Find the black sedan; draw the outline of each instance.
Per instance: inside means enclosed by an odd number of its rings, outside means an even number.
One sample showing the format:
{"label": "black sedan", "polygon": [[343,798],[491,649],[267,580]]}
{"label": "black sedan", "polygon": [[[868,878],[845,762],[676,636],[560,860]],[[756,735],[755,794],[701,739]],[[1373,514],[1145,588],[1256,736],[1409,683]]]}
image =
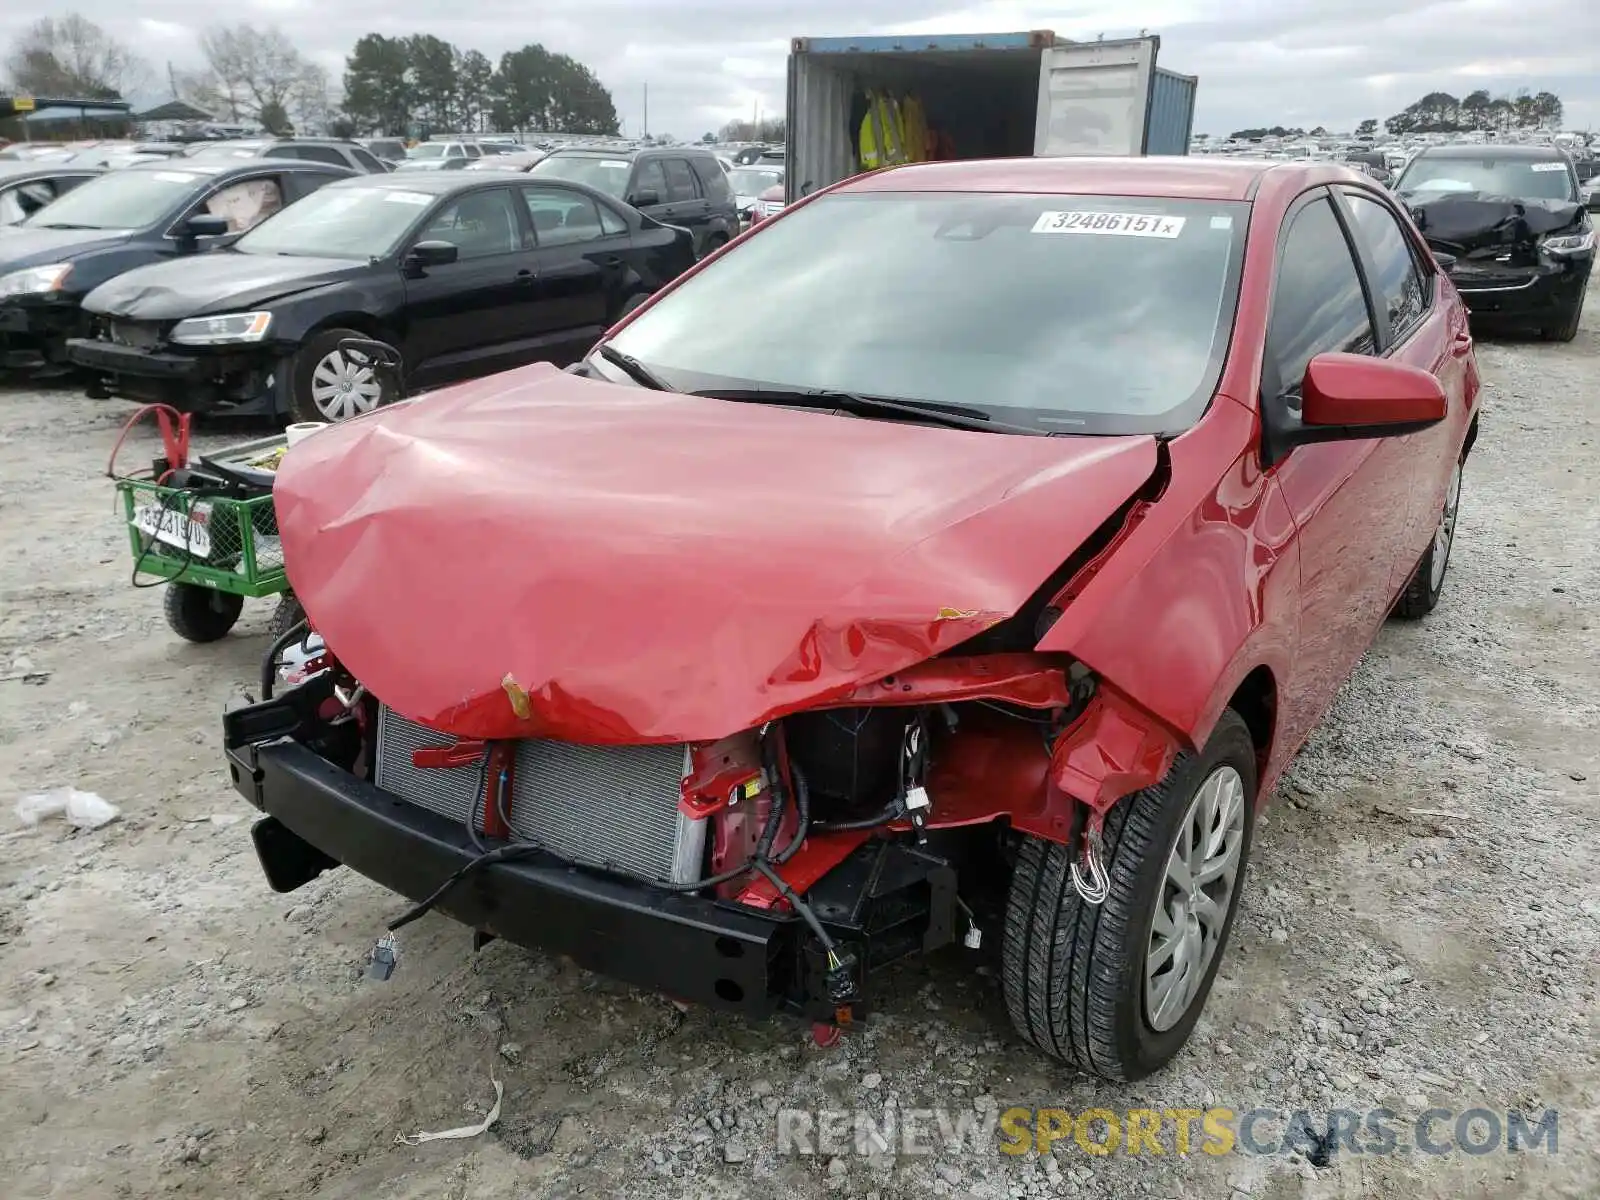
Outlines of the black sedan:
{"label": "black sedan", "polygon": [[1408,164],[1393,186],[1470,310],[1474,324],[1532,327],[1548,340],[1568,343],[1576,338],[1596,253],[1596,228],[1587,210],[1596,203],[1583,197],[1572,161],[1558,148],[1546,146],[1462,144],[1426,147]]}
{"label": "black sedan", "polygon": [[[220,411],[331,421],[370,410],[406,391],[537,361],[577,362],[607,327],[694,262],[691,235],[619,205],[592,188],[492,172],[445,172],[364,177],[335,184],[270,220],[225,249],[194,262],[160,264],[127,274],[95,291],[84,304],[98,318],[95,336],[71,342],[71,360],[97,374],[96,393],[159,400],[189,411]],[[378,339],[399,351],[404,367],[393,379],[340,348],[350,338]]]}
{"label": "black sedan", "polygon": [[84,296],[108,280],[146,264],[181,259],[216,246],[327,183],[353,175],[352,171],[327,165],[263,160],[245,164],[182,161],[137,164],[107,173],[82,184],[15,225],[0,227],[0,366],[21,369],[66,365],[66,341],[90,330],[80,306]]}
{"label": "black sedan", "polygon": [[0,162],[0,227],[20,223],[63,194],[102,173],[100,167],[63,164],[40,165],[26,162]]}

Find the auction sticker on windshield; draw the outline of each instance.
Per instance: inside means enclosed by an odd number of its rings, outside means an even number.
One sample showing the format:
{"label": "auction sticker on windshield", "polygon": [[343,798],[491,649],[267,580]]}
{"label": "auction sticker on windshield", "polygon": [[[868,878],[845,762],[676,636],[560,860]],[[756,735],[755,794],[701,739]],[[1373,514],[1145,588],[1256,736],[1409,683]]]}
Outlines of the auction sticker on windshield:
{"label": "auction sticker on windshield", "polygon": [[433,198],[430,194],[405,191],[386,191],[384,200],[394,203],[403,203],[416,206],[423,206],[429,203]]}
{"label": "auction sticker on windshield", "polygon": [[1542,162],[1530,164],[1530,170],[1534,172],[1550,172],[1565,171],[1566,167],[1564,163],[1556,162]]}
{"label": "auction sticker on windshield", "polygon": [[192,520],[182,512],[158,503],[147,503],[135,507],[131,523],[135,529],[161,542],[198,557],[209,557],[212,550],[208,525],[209,507],[196,506]]}
{"label": "auction sticker on windshield", "polygon": [[1174,239],[1180,236],[1187,218],[1180,217],[1114,212],[1088,211],[1056,212],[1047,211],[1040,214],[1032,229],[1033,233],[1106,235],[1150,237]]}

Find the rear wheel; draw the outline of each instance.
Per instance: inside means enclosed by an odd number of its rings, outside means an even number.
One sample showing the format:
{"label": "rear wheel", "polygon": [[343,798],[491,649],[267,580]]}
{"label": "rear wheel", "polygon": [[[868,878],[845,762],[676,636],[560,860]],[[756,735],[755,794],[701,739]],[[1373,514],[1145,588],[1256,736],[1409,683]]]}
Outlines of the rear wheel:
{"label": "rear wheel", "polygon": [[213,642],[225,636],[235,624],[243,609],[243,596],[190,584],[172,583],[167,586],[164,598],[164,614],[171,629],[181,637],[195,643]]}
{"label": "rear wheel", "polygon": [[1395,605],[1394,615],[1407,619],[1419,619],[1432,612],[1441,597],[1458,517],[1463,461],[1459,459],[1452,472],[1434,536]]}
{"label": "rear wheel", "polygon": [[1110,1079],[1135,1080],[1161,1068],[1180,1051],[1198,1020],[1224,952],[1237,908],[1253,831],[1257,779],[1254,744],[1241,717],[1227,709],[1201,753],[1180,755],[1161,783],[1121,800],[1107,816],[1103,832],[1110,892],[1099,906],[1086,905],[1071,882],[1072,850],[1038,838],[1025,839],[1009,892],[1003,955],[1003,990],[1013,1024],[1025,1038],[1051,1057]]}
{"label": "rear wheel", "polygon": [[1583,307],[1583,294],[1579,298],[1565,318],[1553,326],[1542,329],[1541,334],[1544,340],[1554,342],[1571,342],[1575,339],[1579,330]]}
{"label": "rear wheel", "polygon": [[347,329],[328,329],[312,334],[290,361],[290,410],[294,420],[333,422],[369,412],[398,398],[391,383],[370,364],[359,363],[339,349],[339,343],[346,339],[364,339],[366,335]]}

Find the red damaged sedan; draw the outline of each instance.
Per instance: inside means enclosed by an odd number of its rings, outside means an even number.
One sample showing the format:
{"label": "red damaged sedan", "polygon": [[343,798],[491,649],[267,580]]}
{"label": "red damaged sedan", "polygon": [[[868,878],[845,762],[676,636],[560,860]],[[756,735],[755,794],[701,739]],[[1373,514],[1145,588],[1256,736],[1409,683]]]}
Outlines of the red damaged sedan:
{"label": "red damaged sedan", "polygon": [[[1004,996],[1019,1034],[1047,1054],[1112,1078],[1137,1078],[1163,1066],[1184,1045],[1210,990],[1244,886],[1256,811],[1387,616],[1423,617],[1441,597],[1464,465],[1476,434],[1478,380],[1464,308],[1403,211],[1367,177],[1334,165],[1148,160],[1018,160],[917,165],[862,176],[803,199],[653,297],[569,372],[538,365],[412,400],[317,433],[287,454],[274,492],[287,567],[312,629],[281,638],[263,669],[263,700],[229,711],[224,735],[236,786],[263,814],[254,836],[268,881],[285,892],[342,863],[412,901],[391,930],[434,908],[470,927],[692,1003],[847,1027],[867,1015],[883,967],[954,943],[1001,956]],[[313,634],[325,646],[304,682],[278,688],[277,656]]]}

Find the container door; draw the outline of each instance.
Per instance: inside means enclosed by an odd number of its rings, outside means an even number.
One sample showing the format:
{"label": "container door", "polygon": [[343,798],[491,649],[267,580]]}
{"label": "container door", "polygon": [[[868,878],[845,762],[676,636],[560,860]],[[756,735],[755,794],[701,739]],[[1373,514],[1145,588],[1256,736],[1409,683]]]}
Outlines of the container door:
{"label": "container door", "polygon": [[1147,122],[1159,38],[1147,37],[1060,45],[1046,49],[1042,54],[1034,154],[1040,157],[1145,154]]}

